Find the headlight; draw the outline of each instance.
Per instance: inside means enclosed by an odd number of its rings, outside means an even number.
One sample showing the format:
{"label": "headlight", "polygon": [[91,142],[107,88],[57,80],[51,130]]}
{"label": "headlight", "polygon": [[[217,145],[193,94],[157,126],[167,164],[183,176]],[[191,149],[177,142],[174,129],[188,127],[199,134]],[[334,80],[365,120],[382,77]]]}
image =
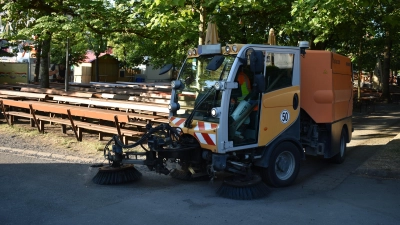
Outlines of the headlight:
{"label": "headlight", "polygon": [[189,49],[188,52],[188,56],[195,56],[197,54],[197,50],[195,49]]}
{"label": "headlight", "polygon": [[169,110],[174,112],[180,109],[180,104],[178,103],[170,103],[168,106],[168,108]]}
{"label": "headlight", "polygon": [[236,45],[233,45],[232,48],[233,52],[237,52],[238,49]]}
{"label": "headlight", "polygon": [[212,108],[211,111],[211,116],[217,118],[220,116],[221,112],[219,107],[215,108]]}
{"label": "headlight", "polygon": [[178,89],[182,86],[182,82],[179,80],[173,80],[171,83],[171,88],[174,89]]}
{"label": "headlight", "polygon": [[230,46],[225,46],[225,52],[228,53],[230,52]]}

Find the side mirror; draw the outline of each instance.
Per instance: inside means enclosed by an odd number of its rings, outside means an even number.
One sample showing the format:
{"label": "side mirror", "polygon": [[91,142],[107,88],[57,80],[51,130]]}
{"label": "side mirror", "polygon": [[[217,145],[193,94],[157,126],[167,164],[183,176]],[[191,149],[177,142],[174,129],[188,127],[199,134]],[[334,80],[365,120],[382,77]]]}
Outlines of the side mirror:
{"label": "side mirror", "polygon": [[163,66],[160,70],[159,75],[162,75],[168,72],[172,69],[173,65],[174,64],[167,64]]}
{"label": "side mirror", "polygon": [[217,55],[215,56],[214,56],[208,64],[206,68],[206,69],[211,71],[215,71],[221,66],[224,61],[225,57],[221,55]]}
{"label": "side mirror", "polygon": [[255,76],[254,74],[253,90],[257,92],[258,93],[263,93],[265,90],[265,79],[263,74],[256,74]]}
{"label": "side mirror", "polygon": [[262,51],[252,51],[250,57],[250,68],[252,72],[257,74],[258,73],[262,73],[264,69],[264,56]]}

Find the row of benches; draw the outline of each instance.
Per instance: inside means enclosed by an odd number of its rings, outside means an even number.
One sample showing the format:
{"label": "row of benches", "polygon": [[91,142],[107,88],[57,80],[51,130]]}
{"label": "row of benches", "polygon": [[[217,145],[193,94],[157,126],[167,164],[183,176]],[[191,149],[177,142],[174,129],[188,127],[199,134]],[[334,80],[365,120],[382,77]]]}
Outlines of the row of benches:
{"label": "row of benches", "polygon": [[[41,101],[51,101],[61,103],[67,103],[71,104],[107,108],[114,108],[123,109],[135,112],[153,112],[151,113],[167,116],[169,112],[167,105],[170,101],[166,99],[157,99],[152,102],[134,101],[120,100],[116,100],[112,98],[102,98],[90,97],[94,95],[81,95],[81,97],[76,97],[57,95],[37,93],[34,93],[23,91],[0,90],[0,96],[3,98],[14,98],[18,97],[22,98],[33,99]],[[105,97],[108,95],[104,93]],[[131,98],[135,98],[133,95]]]}
{"label": "row of benches", "polygon": [[[82,107],[71,105],[53,103],[37,101],[4,99],[0,99],[0,104],[1,110],[8,124],[13,126],[15,117],[20,117],[30,119],[32,126],[36,126],[39,132],[44,132],[44,126],[45,122],[56,123],[61,125],[63,133],[66,133],[66,125],[71,127],[78,141],[82,141],[83,131],[85,129],[99,132],[99,140],[102,140],[104,133],[113,134],[118,134],[123,142],[127,143],[129,139],[144,134],[146,124],[151,123],[155,124],[168,122],[166,118],[160,116],[150,115],[145,115],[134,113],[127,113],[119,111]],[[112,122],[113,126],[106,125],[107,122]],[[127,125],[131,126],[128,129]]]}
{"label": "row of benches", "polygon": [[[159,105],[161,104],[168,105],[171,97],[171,88],[163,89],[163,91],[149,90],[137,90],[129,88],[115,88],[113,85],[119,85],[117,84],[106,83],[106,84],[114,87],[106,88],[102,86],[99,88],[82,88],[78,86],[78,90],[71,90],[67,92],[63,90],[51,88],[40,88],[30,85],[22,86],[9,86],[14,90],[0,90],[1,91],[8,92],[7,95],[12,95],[15,91],[31,93],[46,94],[50,97],[55,96],[66,96],[71,97],[104,99],[119,100],[126,100],[130,102],[138,102],[153,103]],[[188,106],[194,104],[194,96],[183,95],[179,97],[181,100],[185,100],[181,106]]]}
{"label": "row of benches", "polygon": [[131,83],[119,83],[115,84],[105,83],[92,83],[86,86],[71,83],[69,91],[65,91],[60,88],[40,88],[35,85],[8,86],[0,90],[1,111],[7,121],[10,125],[14,125],[14,119],[19,117],[29,119],[32,126],[36,126],[39,132],[44,132],[45,124],[52,123],[60,124],[62,128],[62,132],[66,133],[68,125],[74,133],[78,141],[82,141],[83,134],[83,130],[97,131],[99,135],[99,139],[102,140],[104,134],[119,134],[125,144],[129,139],[142,135],[145,131],[146,124],[151,123],[155,124],[168,122],[167,118],[169,111],[167,106],[171,97],[170,92],[170,88],[167,84],[159,85],[146,85]]}

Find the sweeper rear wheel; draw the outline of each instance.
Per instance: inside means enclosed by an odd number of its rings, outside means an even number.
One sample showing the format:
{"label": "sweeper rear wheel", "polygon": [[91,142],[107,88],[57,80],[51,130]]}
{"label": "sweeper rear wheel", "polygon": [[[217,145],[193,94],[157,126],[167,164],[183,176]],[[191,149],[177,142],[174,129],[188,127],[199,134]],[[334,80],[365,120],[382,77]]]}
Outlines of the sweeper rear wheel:
{"label": "sweeper rear wheel", "polygon": [[222,184],[218,190],[217,189],[217,194],[222,197],[239,200],[248,200],[260,198],[265,196],[269,193],[269,189],[267,185],[265,185],[260,176],[254,174],[250,176],[239,175],[235,175],[225,178]]}
{"label": "sweeper rear wheel", "polygon": [[142,175],[133,165],[123,165],[116,167],[114,167],[110,165],[106,166],[104,166],[99,168],[97,173],[95,177],[93,177],[92,181],[97,184],[105,185],[114,184],[118,184],[130,182],[138,180]]}

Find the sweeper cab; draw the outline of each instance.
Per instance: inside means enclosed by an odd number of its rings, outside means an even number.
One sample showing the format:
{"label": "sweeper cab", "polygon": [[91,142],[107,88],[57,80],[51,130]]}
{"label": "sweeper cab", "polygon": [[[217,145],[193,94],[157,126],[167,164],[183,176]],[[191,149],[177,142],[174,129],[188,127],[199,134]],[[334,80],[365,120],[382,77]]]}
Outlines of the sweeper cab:
{"label": "sweeper cab", "polygon": [[[219,173],[229,174],[217,192],[220,196],[237,199],[249,199],[261,197],[268,193],[268,186],[283,187],[290,185],[295,181],[300,169],[300,161],[307,155],[320,156],[340,164],[345,160],[346,143],[350,142],[352,135],[352,70],[350,60],[346,57],[327,51],[316,51],[308,50],[308,42],[300,42],[298,47],[250,44],[214,45],[204,45],[190,50],[177,78],[171,84],[172,89],[169,107],[169,123],[147,127],[147,133],[132,145],[124,145],[116,135],[105,148],[105,156],[111,164],[101,168],[93,181],[100,184],[109,184],[131,181],[140,177],[140,173],[132,165],[141,164],[161,174],[170,174],[173,178],[189,180],[204,178],[213,179]],[[147,148],[142,152],[126,151],[130,148],[147,143]],[[166,66],[160,73],[167,72],[172,66]],[[144,160],[139,160],[137,156],[143,156]]]}

